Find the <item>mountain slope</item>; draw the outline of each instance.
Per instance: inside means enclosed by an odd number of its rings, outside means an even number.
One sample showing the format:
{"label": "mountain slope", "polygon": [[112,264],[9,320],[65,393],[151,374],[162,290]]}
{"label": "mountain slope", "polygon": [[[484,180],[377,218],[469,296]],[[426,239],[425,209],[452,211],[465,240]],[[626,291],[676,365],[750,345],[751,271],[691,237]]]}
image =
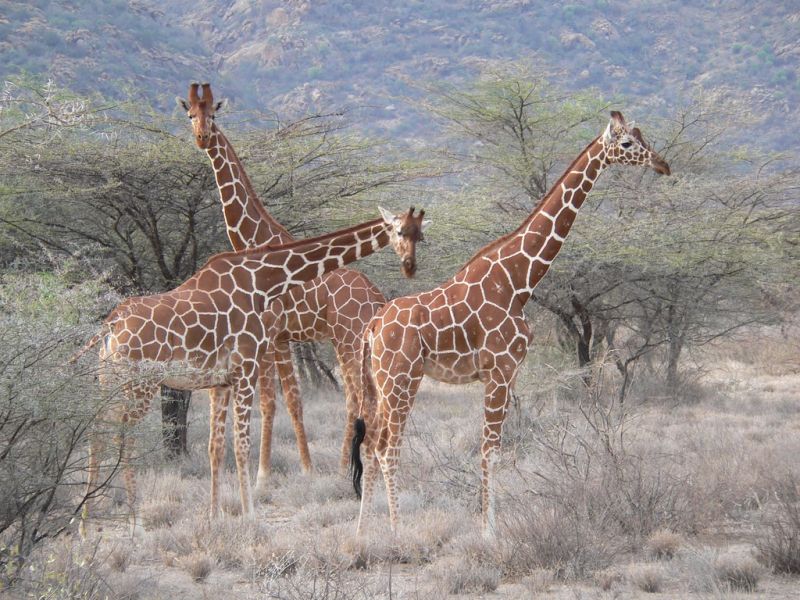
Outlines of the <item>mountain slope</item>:
{"label": "mountain slope", "polygon": [[463,78],[474,64],[485,59],[536,59],[559,73],[558,82],[569,90],[593,86],[607,96],[619,95],[657,107],[675,102],[694,86],[725,88],[731,94],[758,104],[771,117],[772,147],[791,147],[793,135],[785,129],[786,118],[797,121],[800,96],[800,7],[795,3],[729,1],[723,2],[597,0],[591,3],[557,5],[518,0],[474,0],[389,2],[385,0],[340,2],[213,0],[178,0],[166,4],[143,0],[84,1],[40,0],[33,2],[0,2],[0,77],[21,71],[47,73],[78,90],[122,96],[122,83],[133,86],[163,107],[193,79],[205,79],[244,107],[270,107],[282,113],[301,113],[317,105],[372,105],[379,108],[368,115],[393,135],[426,134],[416,130],[408,113],[383,109],[410,91],[407,80]]}

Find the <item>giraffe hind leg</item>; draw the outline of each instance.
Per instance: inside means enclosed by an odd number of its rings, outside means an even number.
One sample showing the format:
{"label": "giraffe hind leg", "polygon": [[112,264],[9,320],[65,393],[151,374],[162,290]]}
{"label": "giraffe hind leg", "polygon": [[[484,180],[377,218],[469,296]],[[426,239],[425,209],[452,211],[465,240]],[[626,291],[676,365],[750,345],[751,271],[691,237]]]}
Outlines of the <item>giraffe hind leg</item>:
{"label": "giraffe hind leg", "polygon": [[345,424],[340,461],[340,471],[346,474],[351,453],[351,445],[354,434],[354,425],[358,416],[357,382],[360,378],[359,359],[358,354],[337,348],[337,357],[341,368],[345,392],[345,401],[346,411]]}
{"label": "giraffe hind leg", "polygon": [[[397,473],[402,437],[406,422],[413,405],[422,377],[422,359],[404,369],[396,369],[401,373],[409,373],[404,377],[396,377],[391,381],[395,382],[387,394],[378,380],[378,387],[380,398],[379,405],[380,427],[378,431],[375,451],[384,479],[386,489],[391,529],[396,534],[398,522]],[[396,360],[392,366],[398,365]]]}
{"label": "giraffe hind leg", "polygon": [[291,352],[288,342],[276,343],[275,361],[284,395],[286,406],[293,424],[302,469],[304,473],[311,473],[312,465],[303,419],[303,411],[302,402],[299,391],[299,387],[291,358]]}

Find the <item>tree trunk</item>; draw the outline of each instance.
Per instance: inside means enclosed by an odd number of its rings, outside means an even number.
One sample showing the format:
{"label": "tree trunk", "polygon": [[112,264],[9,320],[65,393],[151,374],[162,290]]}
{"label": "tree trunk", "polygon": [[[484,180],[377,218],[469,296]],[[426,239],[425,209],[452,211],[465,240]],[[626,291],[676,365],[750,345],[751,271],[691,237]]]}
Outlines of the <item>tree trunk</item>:
{"label": "tree trunk", "polygon": [[676,395],[680,383],[678,369],[678,363],[680,355],[682,351],[683,343],[682,339],[678,336],[670,337],[668,351],[667,377],[666,378],[667,387],[671,395]]}
{"label": "tree trunk", "polygon": [[173,459],[188,454],[187,435],[188,428],[187,419],[191,396],[191,390],[179,390],[162,386],[161,391],[162,433],[165,452],[168,459]]}
{"label": "tree trunk", "polygon": [[322,359],[319,355],[317,343],[312,342],[306,342],[293,344],[293,351],[295,363],[300,378],[315,388],[328,387],[340,392],[340,387],[332,370]]}

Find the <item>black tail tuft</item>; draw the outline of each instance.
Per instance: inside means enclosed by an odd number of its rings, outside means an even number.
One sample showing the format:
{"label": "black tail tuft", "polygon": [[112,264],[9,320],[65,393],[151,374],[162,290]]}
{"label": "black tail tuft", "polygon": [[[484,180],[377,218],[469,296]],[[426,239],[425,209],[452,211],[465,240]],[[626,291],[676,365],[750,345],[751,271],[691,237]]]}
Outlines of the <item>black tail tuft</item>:
{"label": "black tail tuft", "polygon": [[352,475],[353,486],[358,497],[361,498],[361,480],[363,472],[363,466],[360,455],[360,447],[365,438],[366,432],[366,426],[363,418],[357,418],[355,422],[355,432],[353,438],[351,447],[350,468]]}

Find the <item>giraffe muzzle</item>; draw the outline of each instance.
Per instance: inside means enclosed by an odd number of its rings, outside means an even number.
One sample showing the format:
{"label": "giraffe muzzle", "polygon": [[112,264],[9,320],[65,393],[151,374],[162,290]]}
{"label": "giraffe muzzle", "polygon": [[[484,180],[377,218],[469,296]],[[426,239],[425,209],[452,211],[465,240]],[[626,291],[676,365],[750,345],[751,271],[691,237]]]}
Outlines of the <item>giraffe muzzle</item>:
{"label": "giraffe muzzle", "polygon": [[651,159],[651,165],[654,170],[659,174],[668,176],[671,175],[671,170],[667,162],[659,156],[654,154]]}
{"label": "giraffe muzzle", "polygon": [[417,267],[415,259],[408,257],[403,260],[402,267],[405,276],[409,278],[413,277],[416,271]]}

